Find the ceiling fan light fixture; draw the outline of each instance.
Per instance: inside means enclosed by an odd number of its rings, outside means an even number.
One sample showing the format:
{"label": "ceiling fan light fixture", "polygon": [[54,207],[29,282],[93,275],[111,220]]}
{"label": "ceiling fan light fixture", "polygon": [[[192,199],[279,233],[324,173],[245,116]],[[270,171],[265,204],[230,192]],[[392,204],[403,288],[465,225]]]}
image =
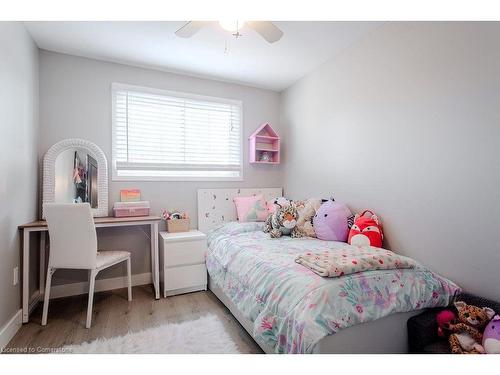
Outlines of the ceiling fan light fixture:
{"label": "ceiling fan light fixture", "polygon": [[[219,26],[224,30],[229,31],[236,39],[242,36],[240,30],[245,26],[249,29],[253,30],[269,43],[274,43],[282,39],[283,33],[273,22],[267,21],[245,21],[240,20],[234,21],[218,21]],[[193,36],[208,23],[213,24],[213,21],[188,21],[174,33],[180,38],[189,38]]]}
{"label": "ceiling fan light fixture", "polygon": [[218,21],[219,24],[223,29],[232,33],[238,32],[244,25],[246,21],[238,20],[226,21],[228,20],[224,21]]}

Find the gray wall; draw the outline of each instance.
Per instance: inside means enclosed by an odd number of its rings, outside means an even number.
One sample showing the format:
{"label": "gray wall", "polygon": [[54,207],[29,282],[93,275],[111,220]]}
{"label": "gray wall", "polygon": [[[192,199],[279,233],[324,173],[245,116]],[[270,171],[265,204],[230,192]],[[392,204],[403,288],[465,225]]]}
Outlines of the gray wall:
{"label": "gray wall", "polygon": [[500,23],[420,23],[388,23],[296,83],[282,94],[282,126],[286,127],[285,190],[293,197],[334,195],[357,211],[367,207],[374,209],[383,219],[388,246],[396,251],[413,257],[472,292],[496,299],[500,298],[500,244],[497,237],[500,220],[500,166],[499,159],[500,133]]}
{"label": "gray wall", "polygon": [[[282,183],[282,170],[280,166],[249,165],[248,160],[248,136],[263,122],[270,122],[280,133],[279,114],[279,94],[275,92],[238,85],[104,62],[40,50],[40,122],[39,157],[41,158],[50,146],[61,139],[77,137],[89,140],[97,144],[107,156],[110,169],[111,153],[111,83],[116,82],[242,100],[243,104],[244,168],[244,182],[115,182],[110,180],[109,200],[111,209],[114,201],[119,200],[119,190],[125,188],[141,188],[143,199],[151,201],[153,214],[159,214],[162,208],[175,208],[186,211],[192,216],[192,227],[196,227],[197,208],[196,193],[198,188],[235,187],[279,187]],[[131,228],[124,229],[100,229],[99,246],[108,249],[123,249],[132,251],[133,261],[133,273],[149,272],[150,262],[148,252],[143,250],[149,249],[149,240],[142,228]],[[87,274],[76,272],[56,273],[55,283],[85,279]],[[108,277],[122,274],[123,270],[108,270],[102,277]]]}
{"label": "gray wall", "polygon": [[20,283],[13,287],[13,269],[20,266],[20,236],[16,226],[36,219],[37,213],[38,160],[37,156],[38,118],[38,50],[21,23],[13,22],[0,22],[0,173],[0,329],[20,309]]}

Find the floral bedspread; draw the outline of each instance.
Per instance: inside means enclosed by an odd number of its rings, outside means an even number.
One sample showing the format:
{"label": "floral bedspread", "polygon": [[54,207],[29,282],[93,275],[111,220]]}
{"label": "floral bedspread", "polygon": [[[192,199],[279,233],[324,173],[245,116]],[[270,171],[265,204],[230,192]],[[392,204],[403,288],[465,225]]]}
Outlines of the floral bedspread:
{"label": "floral bedspread", "polygon": [[218,287],[222,289],[246,318],[253,322],[255,339],[266,346],[274,349],[276,353],[310,353],[322,338],[352,325],[375,320],[394,313],[448,305],[459,288],[456,284],[442,277],[419,264],[413,269],[402,269],[367,271],[334,278],[324,278],[305,267],[294,262],[297,255],[306,251],[317,252],[345,247],[345,243],[306,238],[294,239],[287,237],[272,239],[262,231],[262,223],[228,223],[212,231],[208,236],[209,248],[206,261],[209,274]]}

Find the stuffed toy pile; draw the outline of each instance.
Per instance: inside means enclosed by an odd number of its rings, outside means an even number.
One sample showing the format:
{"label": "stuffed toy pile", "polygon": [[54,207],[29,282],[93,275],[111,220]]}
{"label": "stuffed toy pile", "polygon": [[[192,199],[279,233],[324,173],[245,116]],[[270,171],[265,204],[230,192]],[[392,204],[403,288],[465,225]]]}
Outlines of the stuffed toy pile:
{"label": "stuffed toy pile", "polygon": [[353,217],[348,207],[344,204],[337,202],[332,198],[328,200],[323,200],[315,198],[311,198],[303,201],[292,201],[282,197],[276,199],[269,210],[271,213],[268,217],[263,231],[270,234],[272,238],[278,238],[284,235],[289,235],[294,238],[307,237],[317,238],[322,240],[346,242],[350,227],[349,219]]}
{"label": "stuffed toy pile", "polygon": [[[495,353],[495,351],[485,351],[484,343],[491,347],[491,350],[498,350],[498,335],[496,341],[494,335],[492,336],[489,332],[486,340],[483,340],[483,331],[490,321],[494,317],[495,313],[491,308],[485,307],[482,308],[467,304],[461,300],[454,303],[458,313],[457,323],[452,319],[442,325],[449,334],[448,339],[452,353],[457,354],[470,354]],[[438,316],[438,324],[439,322],[439,314]]]}

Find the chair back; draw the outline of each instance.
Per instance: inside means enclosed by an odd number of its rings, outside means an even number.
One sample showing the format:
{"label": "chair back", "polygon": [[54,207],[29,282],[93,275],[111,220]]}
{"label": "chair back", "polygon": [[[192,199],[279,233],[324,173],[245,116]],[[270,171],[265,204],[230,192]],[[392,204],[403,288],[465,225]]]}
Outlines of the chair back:
{"label": "chair back", "polygon": [[50,239],[50,246],[49,267],[59,268],[92,269],[96,268],[97,248],[97,239],[95,226],[91,210],[89,203],[76,204],[72,203],[67,204],[45,203],[43,208],[48,226]]}

